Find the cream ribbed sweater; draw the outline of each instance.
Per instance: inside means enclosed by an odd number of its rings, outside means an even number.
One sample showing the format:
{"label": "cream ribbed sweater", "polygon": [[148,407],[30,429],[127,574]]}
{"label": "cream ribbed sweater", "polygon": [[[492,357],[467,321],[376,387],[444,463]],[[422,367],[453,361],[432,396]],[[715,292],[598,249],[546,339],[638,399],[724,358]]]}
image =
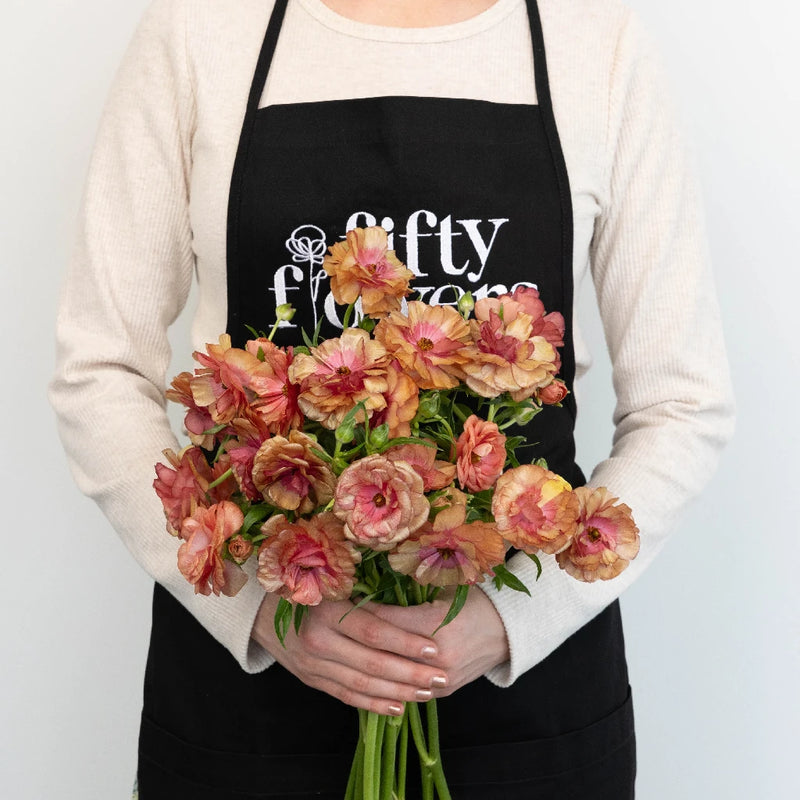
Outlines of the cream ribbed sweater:
{"label": "cream ribbed sweater", "polygon": [[[153,467],[164,448],[178,446],[165,414],[163,394],[170,354],[166,331],[182,309],[194,277],[199,285],[199,306],[191,327],[194,346],[216,340],[226,325],[225,235],[228,187],[253,69],[273,3],[268,0],[156,0],[145,16],[117,76],[102,121],[88,179],[79,233],[58,319],[59,367],[50,392],[72,467],[81,489],[96,499],[137,560],[202,622],[248,672],[266,668],[273,659],[249,638],[263,590],[252,579],[235,599],[196,596],[176,568],[176,541],[166,534],[161,506],[152,489]],[[592,471],[591,484],[607,486],[632,507],[642,532],[641,555],[618,580],[587,586],[571,579],[547,556],[543,578],[536,584],[529,559],[512,562],[534,596],[485,588],[506,624],[512,660],[489,673],[489,679],[504,686],[542,659],[622,592],[656,556],[678,511],[707,479],[732,428],[732,404],[718,314],[706,253],[697,195],[650,43],[629,10],[615,0],[540,0],[553,103],[570,179],[574,211],[574,268],[576,292],[591,267],[614,371],[616,433],[612,453]],[[332,12],[319,0],[291,0],[261,104],[400,94],[472,98],[506,103],[535,102],[531,48],[524,0],[503,0],[467,22],[427,29],[393,29],[355,23]],[[575,334],[579,377],[589,367],[577,320]]]}

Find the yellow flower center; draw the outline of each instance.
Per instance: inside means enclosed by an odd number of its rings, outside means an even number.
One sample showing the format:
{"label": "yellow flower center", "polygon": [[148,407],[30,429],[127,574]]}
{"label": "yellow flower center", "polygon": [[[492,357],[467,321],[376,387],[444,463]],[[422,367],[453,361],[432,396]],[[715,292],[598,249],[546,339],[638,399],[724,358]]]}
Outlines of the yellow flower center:
{"label": "yellow flower center", "polygon": [[289,392],[288,385],[284,384],[281,389],[281,392],[283,396],[288,396]]}
{"label": "yellow flower center", "polygon": [[371,274],[375,274],[377,268],[376,264],[372,263],[366,265],[366,270]]}
{"label": "yellow flower center", "polygon": [[383,494],[377,493],[373,498],[373,502],[376,507],[383,507],[386,503],[386,499]]}
{"label": "yellow flower center", "polygon": [[439,549],[440,556],[443,561],[447,561],[453,557],[454,553],[452,549],[447,548],[447,549]]}
{"label": "yellow flower center", "polygon": [[434,345],[430,339],[426,337],[421,337],[417,342],[417,346],[420,350],[425,351],[431,350]]}
{"label": "yellow flower center", "polygon": [[587,531],[587,535],[590,540],[594,542],[598,541],[601,537],[601,533],[595,528],[589,528]]}
{"label": "yellow flower center", "polygon": [[481,459],[479,455],[473,451],[473,452],[470,457],[470,460],[473,465],[476,465],[480,463]]}
{"label": "yellow flower center", "polygon": [[340,366],[336,369],[337,374],[345,376],[350,374],[351,370],[345,365]]}

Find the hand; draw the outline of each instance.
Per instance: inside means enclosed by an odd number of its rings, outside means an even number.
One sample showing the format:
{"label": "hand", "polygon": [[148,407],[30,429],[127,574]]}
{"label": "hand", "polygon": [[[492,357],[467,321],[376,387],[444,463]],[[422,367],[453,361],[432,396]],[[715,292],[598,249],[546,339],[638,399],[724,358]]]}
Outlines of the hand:
{"label": "hand", "polygon": [[[494,667],[508,660],[510,656],[507,637],[503,623],[494,606],[484,592],[476,587],[470,589],[466,603],[455,619],[436,633],[434,639],[438,646],[438,654],[427,660],[428,664],[441,669],[449,678],[446,688],[435,688],[434,696],[443,697],[481,676]],[[452,597],[451,593],[439,597],[435,602],[407,608],[387,605],[367,604],[370,613],[410,632],[429,636],[443,620],[449,608]]]}
{"label": "hand", "polygon": [[[421,633],[407,630],[364,609],[354,609],[351,601],[325,602],[311,608],[297,635],[291,627],[285,638],[285,647],[280,643],[274,630],[274,613],[278,600],[276,595],[267,593],[256,618],[251,636],[303,683],[327,693],[347,704],[379,713],[400,716],[403,712],[403,702],[429,700],[434,687],[448,685],[448,674],[441,667],[432,665],[438,654],[439,644],[428,636],[437,625],[432,625]],[[348,616],[339,621],[348,610]]]}

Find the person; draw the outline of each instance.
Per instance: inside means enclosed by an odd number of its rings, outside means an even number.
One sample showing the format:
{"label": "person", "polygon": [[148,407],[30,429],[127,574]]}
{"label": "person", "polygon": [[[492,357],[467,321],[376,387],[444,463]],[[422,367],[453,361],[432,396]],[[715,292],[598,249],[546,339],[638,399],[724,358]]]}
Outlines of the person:
{"label": "person", "polygon": [[[618,597],[656,556],[678,512],[708,477],[731,429],[732,403],[698,197],[653,47],[636,16],[617,0],[385,0],[154,0],[143,18],[110,93],[90,169],[78,240],[62,299],[58,325],[58,368],[50,392],[77,484],[96,499],[137,560],[155,579],[151,641],[145,677],[138,773],[141,800],[342,797],[357,729],[353,706],[396,715],[407,701],[439,697],[445,769],[455,798],[621,798],[634,796],[635,739]],[[369,605],[339,620],[348,604],[322,603],[282,648],[276,641],[271,619],[276,600],[251,579],[235,598],[198,597],[180,574],[151,479],[162,449],[178,446],[164,410],[169,325],[180,315],[195,276],[200,294],[191,334],[198,350],[227,330],[240,346],[248,336],[245,326],[271,328],[277,303],[290,301],[299,313],[278,328],[279,344],[298,342],[300,326],[333,335],[341,325],[320,270],[325,250],[353,226],[384,225],[424,301],[453,304],[468,289],[478,298],[530,285],[567,321],[561,375],[571,389],[590,364],[574,313],[574,296],[591,271],[611,357],[616,399],[614,449],[590,476],[632,507],[643,538],[640,556],[617,580],[584,586],[548,562],[538,584],[531,561],[516,555],[508,564],[532,589],[531,597],[483,584],[453,623],[431,636],[443,613],[440,604],[409,609]],[[575,486],[585,481],[574,459],[575,392],[558,408],[547,409],[529,428],[539,455]]]}

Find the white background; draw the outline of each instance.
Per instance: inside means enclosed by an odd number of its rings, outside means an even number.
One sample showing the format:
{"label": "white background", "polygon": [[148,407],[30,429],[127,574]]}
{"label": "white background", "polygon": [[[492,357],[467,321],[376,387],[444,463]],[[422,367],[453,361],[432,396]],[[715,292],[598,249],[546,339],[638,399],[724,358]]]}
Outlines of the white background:
{"label": "white background", "polygon": [[[739,407],[738,432],[705,496],[690,509],[658,562],[622,599],[640,743],[638,796],[644,800],[786,800],[800,796],[796,755],[800,734],[800,632],[797,583],[798,515],[798,288],[798,75],[797,6],[786,0],[631,0],[653,29],[670,69],[704,186],[713,254]],[[133,562],[94,506],[78,494],[68,474],[44,391],[53,367],[53,318],[94,132],[109,82],[146,0],[3,0],[0,51],[2,125],[0,131],[0,262],[2,273],[2,392],[4,517],[1,588],[0,793],[11,800],[82,800],[127,798],[135,769],[136,738],[149,619],[150,581]],[[581,463],[588,469],[608,451],[613,398],[597,320],[587,330],[598,364],[583,388],[579,438]]]}

